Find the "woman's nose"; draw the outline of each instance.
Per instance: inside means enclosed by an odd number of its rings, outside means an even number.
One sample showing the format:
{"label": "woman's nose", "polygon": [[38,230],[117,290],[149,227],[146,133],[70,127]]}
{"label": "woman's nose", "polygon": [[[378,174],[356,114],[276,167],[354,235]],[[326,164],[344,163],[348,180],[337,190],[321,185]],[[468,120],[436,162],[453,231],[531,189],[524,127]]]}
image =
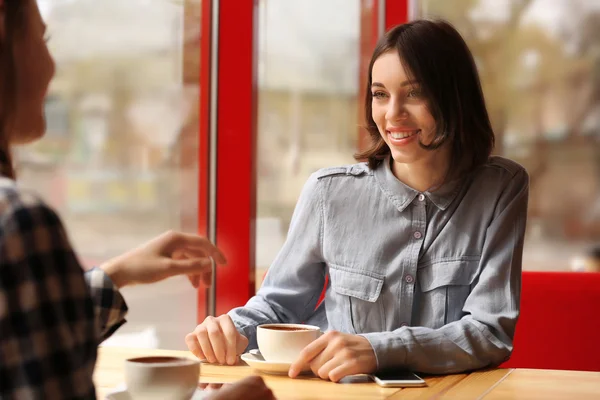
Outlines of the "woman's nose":
{"label": "woman's nose", "polygon": [[403,102],[391,102],[389,107],[386,113],[386,119],[389,121],[399,121],[407,119],[409,115],[408,111],[405,106]]}

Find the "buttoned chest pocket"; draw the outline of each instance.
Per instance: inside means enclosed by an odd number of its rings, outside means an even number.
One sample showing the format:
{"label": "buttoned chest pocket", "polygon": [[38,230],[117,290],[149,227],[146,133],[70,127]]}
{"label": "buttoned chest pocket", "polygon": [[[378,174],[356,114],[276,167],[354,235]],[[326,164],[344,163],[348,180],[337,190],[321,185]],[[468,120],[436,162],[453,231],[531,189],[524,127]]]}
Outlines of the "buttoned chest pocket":
{"label": "buttoned chest pocket", "polygon": [[383,305],[380,297],[384,282],[384,276],[368,271],[359,271],[346,267],[329,264],[333,300],[337,306],[335,312],[340,319],[336,325],[340,325],[340,330],[355,334],[372,332],[383,331],[385,326],[385,317]]}
{"label": "buttoned chest pocket", "polygon": [[471,287],[477,275],[479,261],[479,257],[466,257],[458,259],[441,260],[430,263],[419,265],[417,274],[420,292],[414,323],[418,326],[424,326],[436,329],[451,322],[456,321],[462,318],[464,305],[471,291]]}

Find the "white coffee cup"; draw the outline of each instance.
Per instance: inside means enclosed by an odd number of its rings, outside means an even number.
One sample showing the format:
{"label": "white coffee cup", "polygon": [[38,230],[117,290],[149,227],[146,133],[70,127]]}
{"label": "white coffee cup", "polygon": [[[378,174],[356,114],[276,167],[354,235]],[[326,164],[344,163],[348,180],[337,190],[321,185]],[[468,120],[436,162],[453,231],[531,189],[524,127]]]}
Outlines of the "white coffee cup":
{"label": "white coffee cup", "polygon": [[269,362],[278,363],[292,363],[297,360],[301,351],[308,345],[321,335],[320,328],[316,326],[300,324],[264,324],[257,327],[257,341],[259,349],[264,359]]}
{"label": "white coffee cup", "polygon": [[126,359],[125,364],[125,381],[128,393],[132,399],[164,400],[168,399],[179,400],[190,400],[198,387],[200,368],[200,361],[181,357],[148,356]]}

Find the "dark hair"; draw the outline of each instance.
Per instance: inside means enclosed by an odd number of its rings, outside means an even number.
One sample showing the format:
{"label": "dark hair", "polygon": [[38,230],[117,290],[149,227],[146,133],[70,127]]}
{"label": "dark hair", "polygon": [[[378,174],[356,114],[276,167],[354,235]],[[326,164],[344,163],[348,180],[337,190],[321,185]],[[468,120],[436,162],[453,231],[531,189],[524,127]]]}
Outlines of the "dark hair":
{"label": "dark hair", "polygon": [[25,7],[30,6],[30,0],[5,0],[3,5],[5,34],[3,40],[0,40],[0,175],[14,179],[15,175],[10,148],[10,138],[15,110],[17,103],[17,82],[16,78],[17,74],[14,56],[15,37],[19,34],[19,29],[23,27],[25,15]]}
{"label": "dark hair", "polygon": [[354,155],[357,160],[367,160],[370,168],[374,170],[391,151],[383,139],[372,117],[372,95],[371,90],[373,65],[380,56],[389,51],[397,51],[401,61],[411,79],[420,82],[420,88],[428,102],[429,109],[436,122],[436,132],[432,142],[426,145],[420,142],[421,146],[426,149],[434,150],[449,142],[451,149],[449,173],[454,174],[466,173],[485,163],[489,157],[494,146],[494,137],[474,59],[467,45],[456,29],[448,22],[441,20],[418,20],[393,27],[378,42],[370,61],[365,102],[366,127],[372,140],[372,147],[365,152]]}

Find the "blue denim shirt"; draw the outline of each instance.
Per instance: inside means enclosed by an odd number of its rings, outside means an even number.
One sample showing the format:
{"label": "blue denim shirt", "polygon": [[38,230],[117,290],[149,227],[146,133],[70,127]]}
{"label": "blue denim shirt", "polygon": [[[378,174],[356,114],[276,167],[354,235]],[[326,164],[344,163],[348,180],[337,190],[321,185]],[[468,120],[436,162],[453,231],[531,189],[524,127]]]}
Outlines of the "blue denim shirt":
{"label": "blue denim shirt", "polygon": [[[491,157],[488,162],[463,178],[446,184],[434,192],[419,192],[403,184],[392,174],[389,159],[373,171],[363,164],[323,169],[313,174],[305,185],[292,218],[287,240],[270,269],[260,290],[246,305],[229,313],[239,331],[250,339],[250,346],[255,346],[256,325],[270,322],[313,322],[325,329],[363,335],[374,348],[379,368],[400,367],[428,373],[451,373],[497,365],[509,358],[519,311],[522,256],[529,186],[527,171],[515,162],[499,157]],[[315,310],[327,273],[330,277],[323,306]]]}

